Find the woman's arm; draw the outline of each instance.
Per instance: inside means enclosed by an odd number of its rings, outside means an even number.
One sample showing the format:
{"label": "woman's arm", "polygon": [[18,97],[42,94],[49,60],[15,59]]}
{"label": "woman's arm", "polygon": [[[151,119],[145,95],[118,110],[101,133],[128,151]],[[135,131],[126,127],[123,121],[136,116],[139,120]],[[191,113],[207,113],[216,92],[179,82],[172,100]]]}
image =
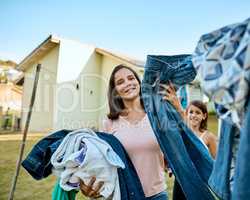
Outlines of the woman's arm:
{"label": "woman's arm", "polygon": [[112,133],[112,121],[110,119],[106,118],[102,121],[102,124],[99,130],[99,131],[108,133]]}
{"label": "woman's arm", "polygon": [[209,132],[208,135],[208,146],[210,153],[214,159],[215,159],[217,151],[217,138],[214,134]]}

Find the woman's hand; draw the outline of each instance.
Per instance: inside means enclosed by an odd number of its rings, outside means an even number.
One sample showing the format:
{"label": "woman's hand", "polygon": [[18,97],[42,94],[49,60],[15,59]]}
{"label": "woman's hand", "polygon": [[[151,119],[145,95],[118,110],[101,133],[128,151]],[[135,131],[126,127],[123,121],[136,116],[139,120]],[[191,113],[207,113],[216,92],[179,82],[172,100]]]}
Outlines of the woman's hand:
{"label": "woman's hand", "polygon": [[159,93],[163,95],[163,99],[168,101],[178,110],[180,106],[181,106],[178,98],[176,94],[176,92],[172,83],[171,83],[167,85],[165,84],[160,84],[160,86],[165,90],[163,91],[162,91]]}
{"label": "woman's hand", "polygon": [[164,158],[164,165],[165,165],[164,170],[168,175],[170,179],[172,177],[173,173],[171,169],[168,164],[167,160]]}
{"label": "woman's hand", "polygon": [[99,192],[101,188],[104,184],[104,182],[102,181],[99,182],[95,188],[93,188],[94,184],[96,180],[96,177],[92,177],[90,181],[87,186],[81,179],[80,184],[80,189],[83,195],[87,197],[95,198],[99,198],[101,196]]}
{"label": "woman's hand", "polygon": [[162,98],[165,100],[169,101],[175,108],[180,114],[185,121],[186,119],[185,112],[183,110],[180,102],[176,94],[175,88],[174,87],[172,83],[171,83],[167,85],[165,84],[160,84],[160,88],[161,86],[164,90],[160,92],[159,93],[164,96]]}
{"label": "woman's hand", "polygon": [[170,179],[173,175],[173,173],[170,167],[169,169],[168,167],[167,172]]}

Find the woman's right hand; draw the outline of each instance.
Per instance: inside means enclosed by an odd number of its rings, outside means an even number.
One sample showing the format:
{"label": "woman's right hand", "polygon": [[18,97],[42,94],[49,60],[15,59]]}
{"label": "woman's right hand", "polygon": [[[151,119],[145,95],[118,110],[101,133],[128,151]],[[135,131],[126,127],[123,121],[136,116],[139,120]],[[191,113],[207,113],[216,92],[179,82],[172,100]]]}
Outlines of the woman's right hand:
{"label": "woman's right hand", "polygon": [[84,196],[93,198],[97,198],[101,197],[101,196],[99,192],[101,188],[104,184],[104,182],[102,181],[98,182],[95,188],[93,187],[96,180],[96,177],[92,177],[90,181],[87,186],[81,179],[80,182],[80,189],[81,191]]}
{"label": "woman's right hand", "polygon": [[168,85],[164,84],[160,84],[160,88],[161,86],[164,90],[165,91],[160,91],[159,94],[163,95],[162,99],[169,101],[175,108],[180,114],[182,118],[183,118],[185,122],[186,120],[186,115],[177,96],[175,89],[172,83],[170,82]]}
{"label": "woman's right hand", "polygon": [[160,84],[160,88],[161,86],[164,90],[159,93],[163,95],[163,99],[168,101],[178,110],[180,107],[181,106],[178,98],[174,87],[172,83],[168,83],[170,84]]}

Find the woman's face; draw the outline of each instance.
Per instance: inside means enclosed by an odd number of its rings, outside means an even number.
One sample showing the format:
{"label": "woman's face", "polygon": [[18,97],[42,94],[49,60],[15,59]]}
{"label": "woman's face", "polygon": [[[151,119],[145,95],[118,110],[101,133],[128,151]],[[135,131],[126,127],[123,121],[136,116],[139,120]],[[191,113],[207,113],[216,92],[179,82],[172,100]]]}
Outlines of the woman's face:
{"label": "woman's face", "polygon": [[187,116],[188,124],[192,127],[200,127],[202,120],[206,119],[206,114],[203,113],[202,110],[197,107],[193,105],[190,105],[188,108],[187,112]]}
{"label": "woman's face", "polygon": [[132,100],[138,97],[140,92],[140,85],[132,71],[128,70],[130,69],[123,68],[121,69],[115,73],[115,88],[119,96],[124,100]]}

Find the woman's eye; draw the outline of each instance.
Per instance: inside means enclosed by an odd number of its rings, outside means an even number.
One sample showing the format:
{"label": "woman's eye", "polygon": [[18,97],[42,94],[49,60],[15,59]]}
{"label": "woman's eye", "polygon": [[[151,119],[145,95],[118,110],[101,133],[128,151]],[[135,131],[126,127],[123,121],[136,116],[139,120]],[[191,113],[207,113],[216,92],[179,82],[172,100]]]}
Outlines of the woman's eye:
{"label": "woman's eye", "polygon": [[123,82],[123,80],[120,80],[116,82],[116,85],[121,85]]}

